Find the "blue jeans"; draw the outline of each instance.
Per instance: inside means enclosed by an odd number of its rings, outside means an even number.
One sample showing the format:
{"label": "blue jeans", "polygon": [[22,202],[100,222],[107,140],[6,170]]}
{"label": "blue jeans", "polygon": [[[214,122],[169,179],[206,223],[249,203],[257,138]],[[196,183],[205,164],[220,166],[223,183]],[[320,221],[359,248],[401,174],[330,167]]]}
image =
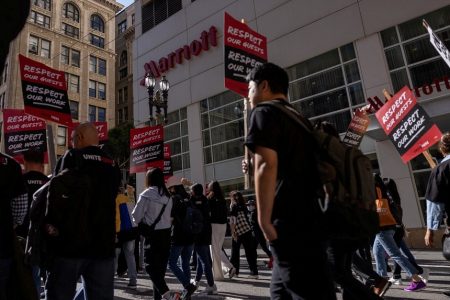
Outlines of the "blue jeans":
{"label": "blue jeans", "polygon": [[[168,263],[171,270],[183,286],[185,289],[189,285],[191,277],[190,262],[193,250],[193,244],[184,246],[172,245],[171,247],[170,254]],[[179,267],[178,262],[181,255],[181,268]]]}
{"label": "blue jeans", "polygon": [[115,265],[115,274],[117,270],[118,259],[120,252],[121,248],[124,253],[124,255],[126,262],[128,271],[129,283],[134,284],[138,283],[137,282],[137,273],[135,256],[134,252],[135,248],[135,240],[129,240],[131,241],[126,241],[122,243],[122,247],[120,248],[116,248]]}
{"label": "blue jeans", "polygon": [[1,259],[0,260],[0,300],[6,300],[8,299],[7,294],[10,278],[11,280],[11,273],[12,259],[10,258],[3,258]]}
{"label": "blue jeans", "polygon": [[212,260],[210,254],[210,249],[209,245],[195,245],[194,247],[197,254],[198,261],[195,279],[197,282],[201,280],[204,271],[207,282],[209,286],[213,286],[214,285],[214,281],[212,269]]}
{"label": "blue jeans", "polygon": [[114,296],[114,258],[100,259],[68,258],[56,257],[52,266],[48,271],[48,276],[45,288],[47,300],[71,300],[75,297],[77,281],[82,275],[84,280],[84,290],[88,299],[103,300],[113,300]]}
{"label": "blue jeans", "polygon": [[373,251],[375,258],[376,266],[376,270],[379,275],[383,277],[387,277],[387,269],[385,257],[386,252],[395,262],[399,264],[404,271],[410,276],[414,275],[418,273],[417,269],[412,265],[406,257],[401,254],[400,250],[396,244],[393,236],[394,236],[395,231],[392,229],[380,231],[376,236],[373,246]]}

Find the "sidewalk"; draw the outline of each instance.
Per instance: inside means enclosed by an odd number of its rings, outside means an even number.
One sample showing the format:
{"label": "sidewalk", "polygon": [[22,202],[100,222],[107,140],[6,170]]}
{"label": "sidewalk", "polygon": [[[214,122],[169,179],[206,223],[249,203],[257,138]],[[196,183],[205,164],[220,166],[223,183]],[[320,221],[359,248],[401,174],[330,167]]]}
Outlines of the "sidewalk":
{"label": "sidewalk", "polygon": [[[388,300],[413,299],[442,300],[450,300],[450,298],[442,294],[443,291],[450,290],[450,262],[445,260],[440,251],[416,250],[411,252],[413,252],[420,266],[431,268],[429,282],[427,289],[414,293],[402,291],[409,282],[405,279],[406,274],[402,273],[404,280],[404,285],[398,286],[393,285],[388,291],[384,298]],[[236,300],[245,299],[266,300],[270,299],[269,292],[269,287],[271,271],[264,266],[265,257],[259,251],[260,257],[258,260],[259,272],[259,279],[255,280],[246,278],[249,272],[245,257],[241,256],[241,273],[239,278],[227,279],[216,283],[219,294],[212,296],[205,296],[195,293],[192,297],[193,300],[205,300],[209,299],[224,300]],[[126,286],[128,282],[127,278],[120,278],[116,279],[115,290],[115,300],[136,299],[152,299],[151,283],[147,274],[138,273],[138,291],[129,290]],[[168,269],[166,278],[170,288],[176,290],[180,290],[181,286]],[[206,285],[204,277],[199,289],[203,290]],[[320,287],[320,277],[315,281]],[[338,299],[342,299],[341,294],[337,293]]]}

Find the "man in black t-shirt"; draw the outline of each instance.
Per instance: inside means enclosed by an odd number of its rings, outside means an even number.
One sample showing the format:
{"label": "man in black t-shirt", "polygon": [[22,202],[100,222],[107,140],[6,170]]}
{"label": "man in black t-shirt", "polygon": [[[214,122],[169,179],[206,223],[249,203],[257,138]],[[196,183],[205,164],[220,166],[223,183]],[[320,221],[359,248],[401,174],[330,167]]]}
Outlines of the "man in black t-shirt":
{"label": "man in black t-shirt", "polygon": [[[317,198],[317,191],[320,187],[319,177],[313,156],[313,144],[312,136],[303,131],[296,123],[276,107],[264,105],[264,102],[278,99],[283,105],[290,106],[287,99],[289,82],[287,74],[282,68],[271,63],[258,65],[247,77],[249,84],[248,97],[253,108],[250,116],[248,137],[245,144],[254,155],[254,168],[255,190],[258,209],[258,220],[265,237],[270,243],[275,262],[272,274],[271,299],[335,299],[334,287],[328,269],[324,247],[320,231],[321,213]],[[293,239],[301,239],[301,247],[292,247]],[[316,278],[320,278],[321,289],[314,289]]]}
{"label": "man in black t-shirt", "polygon": [[24,184],[21,168],[19,164],[12,158],[0,152],[0,191],[1,195],[0,200],[0,300],[11,299],[15,292],[10,290],[12,285],[10,281],[13,251],[14,227],[22,222],[27,210],[26,209],[27,200],[26,193],[26,188]]}
{"label": "man in black t-shirt", "polygon": [[[68,171],[63,170],[75,171],[77,175],[73,177],[78,181],[74,184],[83,183],[87,192],[82,199],[78,199],[80,203],[66,203],[64,198],[70,199],[72,193],[77,195],[78,191],[68,191],[68,195],[62,194],[58,200],[56,187],[52,189],[53,182],[60,175],[56,174],[50,185],[46,221],[47,232],[53,240],[54,262],[50,268],[46,286],[47,300],[73,299],[77,280],[79,276],[83,276],[84,287],[89,299],[112,300],[114,289],[114,265],[116,232],[115,231],[115,200],[119,190],[120,172],[113,159],[98,147],[98,134],[95,126],[90,123],[82,123],[74,131],[74,148],[65,154],[61,162],[61,176]],[[68,206],[73,208],[69,210],[63,208]],[[52,190],[56,192],[53,197]]]}

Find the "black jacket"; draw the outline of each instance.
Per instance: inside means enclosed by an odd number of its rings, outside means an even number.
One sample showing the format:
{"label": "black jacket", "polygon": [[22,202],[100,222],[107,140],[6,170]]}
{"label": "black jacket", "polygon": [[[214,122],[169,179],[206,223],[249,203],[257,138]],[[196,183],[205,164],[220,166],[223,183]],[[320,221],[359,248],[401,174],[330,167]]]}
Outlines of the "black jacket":
{"label": "black jacket", "polygon": [[185,199],[179,195],[175,195],[171,198],[173,199],[172,213],[173,223],[172,244],[178,246],[185,246],[193,244],[194,240],[194,235],[187,235],[183,230],[182,226],[186,213],[187,205],[190,205],[189,199]]}
{"label": "black jacket", "polygon": [[228,211],[226,201],[223,199],[218,199],[217,197],[213,196],[212,198],[208,199],[208,201],[211,213],[211,223],[218,224],[226,224],[227,222],[227,217]]}
{"label": "black jacket", "polygon": [[192,195],[190,200],[194,206],[201,210],[203,217],[204,222],[202,232],[194,237],[194,242],[197,245],[211,245],[212,233],[211,221],[210,212],[210,208],[208,203],[208,199],[203,195],[198,198],[193,196]]}
{"label": "black jacket", "polygon": [[450,203],[450,159],[440,163],[437,167],[435,167],[432,171],[429,178],[425,196],[426,199],[433,202],[446,203],[448,207]]}

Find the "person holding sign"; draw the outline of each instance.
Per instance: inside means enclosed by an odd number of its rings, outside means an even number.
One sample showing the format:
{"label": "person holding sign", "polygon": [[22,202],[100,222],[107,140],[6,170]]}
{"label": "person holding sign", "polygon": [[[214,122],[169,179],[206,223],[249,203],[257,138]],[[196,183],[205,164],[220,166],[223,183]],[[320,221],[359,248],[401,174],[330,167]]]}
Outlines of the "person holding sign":
{"label": "person holding sign", "polygon": [[[425,196],[427,204],[427,231],[425,237],[425,244],[430,247],[434,247],[434,231],[438,230],[443,218],[445,212],[447,215],[446,224],[449,229],[450,227],[450,202],[450,137],[450,133],[448,132],[441,137],[439,145],[439,149],[444,157],[440,164],[432,170],[428,183]],[[450,291],[447,291],[443,293],[450,297]]]}
{"label": "person holding sign", "polygon": [[[256,66],[247,76],[248,88],[248,97],[253,108],[250,115],[249,130],[245,143],[249,150],[254,153],[254,170],[256,201],[258,208],[258,221],[266,239],[270,242],[274,261],[270,291],[272,299],[298,299],[331,300],[336,298],[334,285],[328,267],[324,244],[324,234],[320,231],[321,213],[316,192],[321,186],[317,169],[315,163],[312,137],[299,129],[296,123],[277,108],[266,105],[257,105],[269,101],[279,99],[282,105],[289,106],[288,95],[289,80],[286,71],[271,62]],[[300,236],[302,240],[302,248],[292,247],[292,236]],[[321,281],[321,289],[314,288],[318,277]]]}

